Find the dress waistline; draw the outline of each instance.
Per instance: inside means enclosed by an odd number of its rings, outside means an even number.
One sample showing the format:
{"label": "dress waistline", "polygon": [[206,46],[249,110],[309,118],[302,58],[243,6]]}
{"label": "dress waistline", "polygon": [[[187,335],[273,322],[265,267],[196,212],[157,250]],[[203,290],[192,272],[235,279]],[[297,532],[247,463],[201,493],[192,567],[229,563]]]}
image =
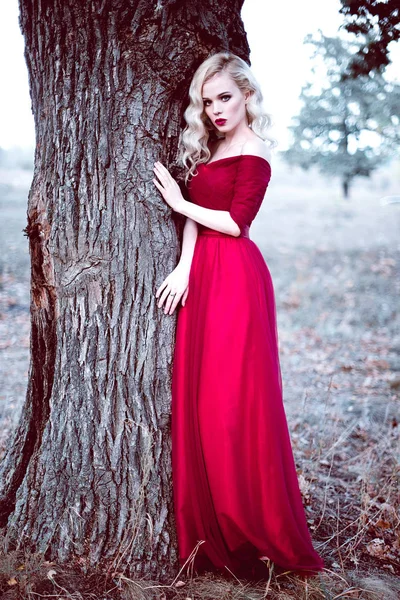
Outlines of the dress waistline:
{"label": "dress waistline", "polygon": [[[234,236],[209,228],[204,227],[199,224],[198,227],[198,235],[214,236],[221,237],[235,238],[236,236]],[[237,236],[238,238],[242,238],[245,237],[249,239],[250,239],[249,233],[250,227],[248,226],[244,226],[243,230],[239,236]]]}

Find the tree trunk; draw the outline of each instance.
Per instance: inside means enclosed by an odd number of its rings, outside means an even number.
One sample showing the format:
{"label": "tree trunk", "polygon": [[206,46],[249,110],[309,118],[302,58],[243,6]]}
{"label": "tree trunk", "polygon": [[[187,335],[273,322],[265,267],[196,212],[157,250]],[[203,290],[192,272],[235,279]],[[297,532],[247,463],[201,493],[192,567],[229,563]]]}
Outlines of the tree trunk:
{"label": "tree trunk", "polygon": [[31,261],[31,356],[27,394],[19,423],[2,462],[0,477],[0,517],[10,548],[45,553],[45,558],[92,567],[96,564],[128,575],[170,577],[178,565],[171,487],[170,391],[175,320],[158,309],[154,292],[179,259],[181,227],[152,181],[154,161],[160,160],[177,179],[182,175],[174,162],[190,80],[197,66],[212,52],[228,49],[248,60],[249,50],[240,14],[243,0],[150,1],[125,0],[77,1],[20,0],[20,25],[25,38],[25,48],[36,133],[35,169],[28,202],[27,224]]}
{"label": "tree trunk", "polygon": [[343,195],[345,199],[348,199],[350,190],[350,181],[349,179],[345,179],[342,181],[342,185]]}

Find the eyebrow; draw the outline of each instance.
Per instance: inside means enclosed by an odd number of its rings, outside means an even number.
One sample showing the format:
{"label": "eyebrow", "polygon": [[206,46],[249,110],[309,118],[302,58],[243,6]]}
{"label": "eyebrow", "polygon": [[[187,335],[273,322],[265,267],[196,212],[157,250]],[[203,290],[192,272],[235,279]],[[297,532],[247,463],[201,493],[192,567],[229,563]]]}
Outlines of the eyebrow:
{"label": "eyebrow", "polygon": [[[217,95],[219,96],[216,97],[220,97],[228,93],[232,93],[229,91],[224,92]],[[201,99],[205,100],[209,100],[209,98],[204,97]]]}

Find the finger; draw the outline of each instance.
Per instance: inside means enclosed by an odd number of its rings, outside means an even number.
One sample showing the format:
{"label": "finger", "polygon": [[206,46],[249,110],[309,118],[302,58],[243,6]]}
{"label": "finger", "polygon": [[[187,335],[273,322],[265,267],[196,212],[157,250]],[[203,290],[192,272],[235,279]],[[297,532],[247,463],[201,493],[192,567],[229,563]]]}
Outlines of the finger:
{"label": "finger", "polygon": [[[164,291],[160,299],[158,306],[161,307],[165,300],[167,300],[171,291],[171,290],[168,286]],[[167,306],[167,302],[165,305],[165,309]]]}
{"label": "finger", "polygon": [[155,295],[157,299],[161,292],[165,287],[168,283],[167,279],[166,281],[165,279],[160,286],[158,288]]}
{"label": "finger", "polygon": [[159,178],[163,180],[167,180],[170,175],[169,175],[168,171],[164,168],[162,168],[156,164],[155,165],[153,168],[153,170]]}
{"label": "finger", "polygon": [[187,295],[187,289],[186,289],[183,294],[182,297],[182,305],[184,305]]}
{"label": "finger", "polygon": [[164,192],[164,189],[160,183],[155,179],[153,179],[153,181],[158,189],[162,192],[163,190]]}
{"label": "finger", "polygon": [[167,300],[164,311],[166,313],[172,314],[172,313],[176,306],[177,302],[179,302],[181,295],[180,293],[176,293],[172,292],[174,295],[170,293]]}
{"label": "finger", "polygon": [[170,292],[172,291],[170,289],[165,303],[164,312],[165,314],[169,312],[172,302],[173,304],[174,298],[177,296],[172,296]]}
{"label": "finger", "polygon": [[157,307],[160,308],[161,308],[165,298],[161,297],[158,301],[157,303]]}
{"label": "finger", "polygon": [[161,308],[164,302],[168,296],[170,290],[167,285],[159,298],[158,303],[158,308]]}
{"label": "finger", "polygon": [[155,164],[156,166],[165,172],[169,174],[169,172],[166,168],[160,161],[156,161]]}
{"label": "finger", "polygon": [[170,296],[167,296],[164,307],[164,314],[167,314],[169,311],[171,305],[172,299],[170,299]]}
{"label": "finger", "polygon": [[173,179],[169,172],[164,166],[159,163],[155,163],[154,169],[156,173],[156,174],[165,184],[169,184],[171,183]]}
{"label": "finger", "polygon": [[161,295],[159,299],[158,304],[157,303],[158,308],[161,308],[163,304],[167,297],[168,293],[165,289],[164,291]]}
{"label": "finger", "polygon": [[175,297],[174,296],[174,301],[173,301],[170,309],[169,314],[173,314],[180,300],[182,294],[177,293]]}
{"label": "finger", "polygon": [[[165,192],[168,186],[166,181],[165,180],[159,181],[158,181],[155,179],[152,180],[165,198]],[[158,175],[160,179],[161,180],[161,177]]]}

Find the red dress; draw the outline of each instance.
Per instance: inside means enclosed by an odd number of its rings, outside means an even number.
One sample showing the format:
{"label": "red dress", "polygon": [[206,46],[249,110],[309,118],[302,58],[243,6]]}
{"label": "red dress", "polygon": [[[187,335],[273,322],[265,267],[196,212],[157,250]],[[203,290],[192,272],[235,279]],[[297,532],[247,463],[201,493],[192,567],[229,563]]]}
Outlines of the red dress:
{"label": "red dress", "polygon": [[248,236],[249,226],[260,208],[271,176],[271,167],[266,159],[253,155],[237,155],[197,166],[198,173],[188,184],[190,201],[206,208],[228,211],[241,230],[239,238],[199,225],[189,279],[189,293],[184,307],[178,306],[172,385],[172,465],[174,504],[180,561],[182,566],[200,540],[205,540],[198,548],[193,564],[196,571],[228,569],[239,576],[248,565],[261,564],[257,557],[268,556],[278,567],[312,574],[323,569],[323,560],[313,548],[300,492],[283,402],[274,293],[270,272],[258,247]]}

